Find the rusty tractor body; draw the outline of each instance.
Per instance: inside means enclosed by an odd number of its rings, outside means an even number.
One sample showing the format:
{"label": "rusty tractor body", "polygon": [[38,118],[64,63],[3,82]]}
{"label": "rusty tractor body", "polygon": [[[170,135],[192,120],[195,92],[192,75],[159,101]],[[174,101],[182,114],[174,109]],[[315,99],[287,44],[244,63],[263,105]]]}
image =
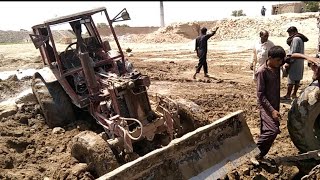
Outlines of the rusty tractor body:
{"label": "rusty tractor body", "polygon": [[[32,27],[33,32],[30,36],[34,44],[40,51],[44,67],[33,76],[32,89],[37,98],[47,123],[50,127],[63,126],[78,119],[74,109],[88,112],[104,130],[101,136],[92,132],[82,132],[72,140],[71,154],[77,159],[94,165],[97,177],[110,177],[106,173],[115,170],[111,176],[125,179],[128,174],[116,169],[118,167],[129,166],[125,157],[135,154],[145,157],[141,159],[136,157],[132,165],[135,175],[131,177],[135,179],[145,176],[151,176],[155,169],[170,169],[170,166],[159,166],[162,161],[177,161],[190,163],[179,167],[181,171],[179,177],[183,179],[193,177],[215,166],[201,176],[217,176],[217,172],[222,173],[221,168],[225,167],[230,160],[234,161],[246,154],[255,152],[256,147],[248,127],[240,112],[221,120],[215,124],[211,124],[197,131],[194,122],[201,119],[201,110],[195,103],[182,99],[174,100],[167,97],[158,96],[153,104],[148,96],[147,89],[150,85],[150,78],[136,70],[126,58],[123,52],[113,27],[113,23],[131,19],[125,8],[111,20],[105,7],[94,9],[49,20]],[[147,142],[153,142],[154,147],[164,147],[157,153],[152,153],[155,148],[141,154],[135,144],[142,141]],[[151,162],[150,168],[141,168],[141,161],[147,163],[150,159],[154,160],[160,158],[156,165]],[[197,160],[206,161],[205,166],[199,164],[199,168],[188,171]],[[112,35],[103,40],[100,34],[107,30],[111,31]],[[175,155],[179,156],[185,153],[191,153],[183,158],[172,157]],[[242,149],[247,147],[246,153],[239,153]],[[228,149],[228,145],[232,149],[225,153],[221,151]],[[102,23],[98,23],[101,18],[107,19]],[[200,151],[204,153],[201,157],[196,153]],[[220,156],[211,156],[219,152]],[[189,131],[194,133],[186,136]],[[241,165],[240,160],[235,166]],[[166,158],[166,154],[171,156]]]}
{"label": "rusty tractor body", "polygon": [[[38,25],[32,27],[34,34],[30,35],[36,47],[39,48],[44,64],[47,68],[47,72],[42,75],[38,72],[33,79],[39,79],[48,86],[53,83],[58,82],[61,86],[62,90],[70,97],[71,102],[79,108],[87,110],[106,131],[109,138],[116,139],[117,145],[122,146],[129,152],[133,152],[132,142],[145,138],[152,142],[154,135],[164,133],[172,140],[174,136],[182,132],[182,129],[176,131],[174,126],[181,124],[178,117],[178,109],[177,104],[168,98],[158,97],[159,102],[156,112],[152,110],[147,92],[147,88],[150,84],[150,80],[148,76],[144,75],[132,68],[132,64],[125,58],[112,25],[116,21],[110,19],[105,8],[100,8],[92,10],[47,21],[45,23]],[[50,27],[55,25],[64,24],[70,25],[77,41],[69,43],[63,52],[58,52],[56,40]],[[99,13],[104,13],[108,23],[117,47],[117,52],[110,52],[110,45],[108,41],[102,41],[94,21],[92,15]],[[67,108],[64,108],[55,115],[44,114],[48,124],[52,127],[65,124],[65,120],[70,118],[72,114],[70,109],[66,119],[59,119],[58,114],[63,114]],[[37,81],[35,80],[33,87],[35,94],[37,94]],[[128,16],[125,8],[121,15]],[[43,97],[37,96],[39,102]],[[45,109],[44,102],[42,108]],[[60,104],[61,107],[66,104]],[[86,33],[82,32],[86,29]]]}

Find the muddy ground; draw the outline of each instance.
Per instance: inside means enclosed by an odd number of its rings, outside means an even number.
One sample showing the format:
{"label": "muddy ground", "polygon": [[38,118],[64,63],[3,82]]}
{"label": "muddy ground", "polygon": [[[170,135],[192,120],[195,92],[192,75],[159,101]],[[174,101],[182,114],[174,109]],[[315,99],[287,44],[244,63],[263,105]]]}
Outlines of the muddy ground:
{"label": "muddy ground", "polygon": [[[129,57],[137,69],[151,77],[151,85],[148,91],[151,96],[157,93],[167,95],[173,98],[180,97],[194,101],[203,109],[207,117],[212,121],[238,110],[243,110],[246,119],[254,139],[257,139],[259,132],[259,113],[256,99],[255,84],[252,80],[252,72],[249,68],[249,62],[251,54],[252,40],[216,41],[210,41],[208,54],[209,74],[213,77],[209,78],[203,78],[203,71],[198,75],[196,80],[192,79],[197,59],[193,50],[195,42],[170,44],[164,44],[122,43],[123,49],[131,47],[133,56]],[[70,154],[70,139],[85,129],[102,130],[90,119],[83,118],[74,123],[62,128],[66,130],[56,134],[45,124],[38,105],[33,102],[25,104],[19,108],[17,113],[0,120],[0,179],[93,179],[95,176],[86,165],[80,164]],[[42,67],[39,54],[32,44],[11,44],[1,45],[0,52],[2,54],[0,71],[15,71],[19,69],[38,68]],[[266,168],[253,166],[248,163],[228,175],[230,179],[237,176],[242,179],[264,178],[269,179],[290,179],[299,173],[296,167],[281,166],[275,171],[271,171]],[[287,114],[290,107],[290,102],[281,103],[281,133],[277,138],[268,155],[269,158],[298,154],[298,151],[290,140],[286,125]],[[26,77],[22,79],[11,77],[9,79],[0,81],[0,102],[15,97],[20,92],[29,87],[30,78]],[[311,39],[306,45],[306,54],[314,55],[316,51],[316,38]],[[311,72],[306,65],[302,89],[310,82]],[[285,43],[286,38],[271,38],[274,42],[288,49]],[[282,79],[281,95],[285,95],[286,79]]]}

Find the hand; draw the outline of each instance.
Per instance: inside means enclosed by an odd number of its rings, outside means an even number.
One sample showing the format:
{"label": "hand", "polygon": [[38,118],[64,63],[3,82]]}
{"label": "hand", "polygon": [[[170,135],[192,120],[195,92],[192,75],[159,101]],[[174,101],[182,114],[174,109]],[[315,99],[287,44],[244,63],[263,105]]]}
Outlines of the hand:
{"label": "hand", "polygon": [[289,53],[284,59],[285,64],[286,63],[290,62],[291,58],[291,55]]}
{"label": "hand", "polygon": [[254,71],[253,70],[253,63],[250,63],[250,70]]}
{"label": "hand", "polygon": [[220,27],[216,27],[213,31],[214,32],[216,32],[219,28]]}
{"label": "hand", "polygon": [[278,111],[274,110],[273,112],[272,110],[272,117],[275,121],[276,119],[278,122],[281,117],[280,113]]}
{"label": "hand", "polygon": [[317,65],[320,64],[320,59],[315,57],[309,57],[307,60],[312,62],[313,63]]}
{"label": "hand", "polygon": [[285,63],[284,66],[285,69],[288,69],[290,65],[287,63]]}
{"label": "hand", "polygon": [[200,57],[199,50],[196,50],[196,54],[199,59]]}

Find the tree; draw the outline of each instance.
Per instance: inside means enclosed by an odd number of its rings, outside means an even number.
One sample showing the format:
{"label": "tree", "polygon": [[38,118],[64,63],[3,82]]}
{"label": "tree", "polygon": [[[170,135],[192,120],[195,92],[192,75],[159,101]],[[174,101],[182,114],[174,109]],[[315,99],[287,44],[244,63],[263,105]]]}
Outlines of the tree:
{"label": "tree", "polygon": [[107,24],[105,23],[97,23],[97,28],[107,27]]}
{"label": "tree", "polygon": [[119,24],[115,25],[115,27],[131,27],[129,25],[125,24]]}
{"label": "tree", "polygon": [[239,16],[245,16],[247,15],[243,13],[243,10],[235,10],[233,11],[232,12],[232,16],[238,17]]}
{"label": "tree", "polygon": [[305,4],[305,12],[317,12],[319,8],[319,2],[317,1],[306,1],[304,2]]}

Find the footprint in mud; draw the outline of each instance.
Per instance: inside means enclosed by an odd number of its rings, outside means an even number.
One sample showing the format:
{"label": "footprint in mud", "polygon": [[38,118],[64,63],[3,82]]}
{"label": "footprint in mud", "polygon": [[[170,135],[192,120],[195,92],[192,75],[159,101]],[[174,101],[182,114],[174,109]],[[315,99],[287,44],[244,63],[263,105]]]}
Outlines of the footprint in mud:
{"label": "footprint in mud", "polygon": [[18,153],[22,153],[26,149],[28,145],[33,145],[35,143],[34,140],[31,141],[25,138],[21,137],[21,138],[10,139],[6,142],[8,147],[15,149]]}
{"label": "footprint in mud", "polygon": [[221,79],[216,79],[218,78],[212,79],[208,79],[210,78],[206,79],[196,79],[192,81],[197,82],[212,83],[220,83],[225,82]]}
{"label": "footprint in mud", "polygon": [[14,158],[10,156],[6,155],[0,155],[0,168],[6,169],[10,169],[14,168]]}

